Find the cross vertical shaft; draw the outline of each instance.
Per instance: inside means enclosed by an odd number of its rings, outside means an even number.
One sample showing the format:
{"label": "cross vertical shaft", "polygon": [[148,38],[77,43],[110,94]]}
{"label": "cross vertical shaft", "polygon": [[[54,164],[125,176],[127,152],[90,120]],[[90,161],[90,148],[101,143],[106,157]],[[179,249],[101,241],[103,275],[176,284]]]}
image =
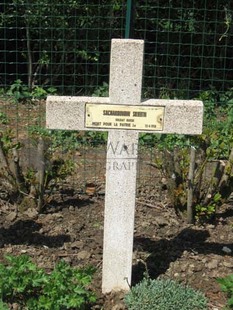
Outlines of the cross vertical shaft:
{"label": "cross vertical shaft", "polygon": [[[132,259],[133,245],[134,220],[136,188],[137,154],[138,131],[119,130],[110,132],[108,136],[106,178],[106,185],[104,235],[103,266],[103,272],[102,289],[105,293],[110,291],[123,289],[128,290],[131,282]],[[126,104],[139,105],[141,101],[142,70],[143,66],[143,49],[144,45],[142,40],[112,40],[110,75],[110,102],[116,104]]]}

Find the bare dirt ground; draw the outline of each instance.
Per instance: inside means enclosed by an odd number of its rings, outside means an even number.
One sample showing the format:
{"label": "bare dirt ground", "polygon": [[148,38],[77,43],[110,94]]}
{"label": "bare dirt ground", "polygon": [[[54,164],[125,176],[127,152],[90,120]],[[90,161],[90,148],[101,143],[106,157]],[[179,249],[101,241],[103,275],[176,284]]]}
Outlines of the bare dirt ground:
{"label": "bare dirt ground", "polygon": [[[210,309],[223,309],[226,299],[216,282],[216,278],[228,275],[233,271],[233,256],[224,252],[224,246],[232,249],[233,210],[231,204],[224,205],[213,223],[202,226],[188,225],[176,216],[171,207],[163,207],[155,200],[154,207],[141,204],[137,204],[136,211],[133,268],[133,285],[141,280],[147,268],[151,277],[155,278],[161,275],[175,279],[203,291],[210,300]],[[17,211],[17,207],[4,201],[0,201],[0,262],[6,253],[15,255],[28,254],[40,266],[50,271],[59,260],[63,259],[73,266],[95,265],[97,269],[93,282],[93,287],[98,295],[97,305],[93,309],[121,309],[122,301],[122,294],[102,296],[101,291],[101,278],[103,227],[104,199],[96,196],[76,195],[70,197],[64,194],[53,201],[44,213],[39,215],[31,210],[22,214]]]}
{"label": "bare dirt ground", "polygon": [[[73,266],[93,265],[98,268],[93,280],[92,287],[96,292],[98,297],[96,304],[91,309],[117,310],[124,309],[123,293],[102,295],[101,290],[102,249],[103,237],[104,195],[104,156],[97,156],[91,151],[79,149],[76,153],[79,170],[85,164],[85,183],[83,188],[83,175],[80,171],[57,192],[53,195],[43,213],[39,214],[31,209],[23,213],[19,212],[16,205],[0,199],[0,263],[6,254],[20,255],[27,254],[41,267],[45,268],[49,272],[59,260],[63,259]],[[151,158],[150,154],[141,154],[135,222],[133,265],[133,285],[141,280],[146,269],[152,278],[162,276],[175,279],[203,291],[209,299],[209,310],[218,310],[223,309],[226,302],[226,297],[221,291],[216,278],[226,276],[233,272],[233,201],[229,201],[220,208],[214,221],[203,225],[189,225],[182,219],[177,216],[167,199],[166,189],[161,189],[161,185],[156,177],[157,171],[146,164]],[[20,138],[25,137],[20,128],[25,128],[29,122],[34,124],[38,122],[37,114],[40,109],[44,115],[44,110],[37,106],[26,110],[17,111],[16,107],[10,110],[23,118],[17,125],[17,133]],[[16,121],[13,112],[11,112],[12,120]],[[225,248],[231,249],[231,253],[226,253]],[[94,184],[94,191],[91,187],[89,183]],[[4,111],[10,111],[8,106]],[[91,157],[86,156],[91,153]]]}

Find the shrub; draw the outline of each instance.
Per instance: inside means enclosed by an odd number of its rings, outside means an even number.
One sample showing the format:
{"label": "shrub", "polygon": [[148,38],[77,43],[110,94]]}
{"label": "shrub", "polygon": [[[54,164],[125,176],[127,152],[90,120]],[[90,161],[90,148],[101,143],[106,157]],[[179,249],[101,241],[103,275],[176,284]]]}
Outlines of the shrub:
{"label": "shrub", "polygon": [[[0,128],[0,182],[5,186],[1,186],[1,190],[3,193],[2,198],[9,200],[14,203],[17,202],[19,205],[19,211],[24,212],[30,208],[37,208],[38,213],[42,212],[45,205],[54,189],[60,182],[73,173],[75,166],[74,161],[68,158],[65,160],[60,156],[55,155],[53,147],[58,147],[59,143],[64,145],[67,144],[67,148],[71,148],[71,145],[74,140],[74,136],[61,136],[60,140],[51,138],[51,132],[44,129],[39,130],[36,126],[33,131],[31,128],[30,137],[37,150],[37,154],[29,167],[22,167],[22,162],[21,158],[24,153],[23,152],[24,145],[18,141],[12,129],[2,130]],[[0,125],[1,123],[1,114],[0,116]]]}
{"label": "shrub", "polygon": [[[168,197],[170,202],[174,207],[177,213],[182,217],[186,215],[187,205],[188,202],[194,212],[196,221],[202,223],[214,219],[218,207],[228,199],[233,187],[233,88],[224,93],[219,93],[213,89],[200,93],[199,97],[203,102],[205,107],[203,133],[198,136],[176,135],[172,134],[162,135],[153,135],[153,137],[148,134],[141,135],[141,140],[144,144],[148,143],[152,144],[157,142],[158,149],[155,153],[155,161],[151,164],[156,168],[160,169],[166,181],[166,186],[168,190]],[[195,155],[193,161],[191,161],[191,148],[196,149]],[[189,177],[189,172],[191,167],[193,178],[191,183]],[[188,192],[192,188],[192,195],[188,196]],[[217,103],[216,98],[219,98]]]}
{"label": "shrub", "polygon": [[51,274],[47,274],[44,270],[36,266],[27,255],[22,255],[17,257],[11,256],[6,256],[7,264],[0,264],[0,293],[1,297],[0,304],[0,309],[8,309],[6,304],[17,304],[21,309],[36,310],[41,310],[80,309],[89,309],[90,303],[95,302],[95,297],[93,293],[88,290],[88,285],[90,284],[94,270],[91,267],[83,269],[73,268],[69,266],[66,262],[60,261],[55,267]]}
{"label": "shrub", "polygon": [[227,303],[230,309],[233,309],[233,274],[230,274],[229,276],[222,278],[217,279],[217,281],[220,285],[221,288],[223,292],[226,292],[228,298],[228,302]]}
{"label": "shrub", "polygon": [[165,279],[153,280],[148,278],[144,278],[141,282],[131,289],[131,290],[125,297],[125,302],[129,310],[191,310],[202,310],[207,309],[207,300],[202,293],[191,288],[180,284],[174,281],[169,279]]}

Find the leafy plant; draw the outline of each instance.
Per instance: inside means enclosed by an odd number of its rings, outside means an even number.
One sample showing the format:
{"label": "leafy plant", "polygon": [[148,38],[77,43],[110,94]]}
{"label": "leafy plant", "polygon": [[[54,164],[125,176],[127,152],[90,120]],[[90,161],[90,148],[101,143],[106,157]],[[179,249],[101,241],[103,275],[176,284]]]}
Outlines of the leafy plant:
{"label": "leafy plant", "polygon": [[218,99],[218,95],[217,91],[213,88],[209,89],[211,90],[206,90],[200,93],[198,97],[199,99],[203,101],[204,105],[204,114],[206,119],[213,119],[213,117],[216,117],[216,110]]}
{"label": "leafy plant", "polygon": [[96,88],[92,95],[92,96],[101,97],[108,97],[109,93],[109,85],[105,82],[103,82],[103,85]]}
{"label": "leafy plant", "polygon": [[45,128],[38,126],[29,126],[29,132],[30,136],[35,138],[36,141],[40,136],[45,138],[49,138],[51,145],[52,149],[58,148],[62,148],[62,152],[67,152],[75,149],[78,145],[82,145],[97,146],[106,143],[108,134],[107,132],[85,131],[84,133],[70,130],[49,130]]}
{"label": "leafy plant", "polygon": [[24,102],[36,100],[40,100],[44,99],[50,94],[52,95],[56,93],[56,88],[52,87],[47,88],[47,89],[37,86],[35,86],[32,90],[19,79],[17,79],[10,87],[7,93],[8,96],[13,97],[15,103],[22,102]]}
{"label": "leafy plant", "polygon": [[210,219],[215,215],[217,206],[221,203],[221,198],[222,200],[221,194],[217,193],[216,193],[211,201],[211,203],[205,206],[201,205],[196,205],[195,208],[195,217],[198,222],[202,222]]}
{"label": "leafy plant", "polygon": [[37,86],[33,88],[31,94],[33,100],[39,100],[46,99],[46,98],[48,95],[52,95],[56,94],[57,90],[56,88],[52,87],[50,87],[46,89],[45,89],[41,87]]}
{"label": "leafy plant", "polygon": [[202,310],[207,309],[207,300],[204,294],[191,288],[187,286],[184,286],[172,280],[162,279],[153,280],[145,277],[141,282],[131,289],[131,290],[125,297],[125,302],[129,310],[139,310],[137,309],[146,310],[191,310]]}
{"label": "leafy plant", "polygon": [[97,146],[103,144],[107,142],[108,133],[103,131],[103,132],[90,131],[86,131],[84,134],[79,137],[79,143],[86,145]]}
{"label": "leafy plant", "polygon": [[227,301],[228,308],[233,309],[233,274],[230,274],[229,276],[222,278],[218,278],[217,281],[220,285],[221,288],[223,292],[226,292],[228,299],[228,303]]}
{"label": "leafy plant", "polygon": [[0,309],[3,310],[9,310],[9,309],[6,303],[4,303],[1,299],[0,301]]}
{"label": "leafy plant", "polygon": [[8,95],[14,98],[15,103],[23,101],[29,99],[31,99],[31,94],[27,86],[23,84],[23,83],[20,79],[16,79],[18,80],[15,80],[13,84],[12,84],[7,92],[7,96]]}
{"label": "leafy plant", "polygon": [[91,303],[95,302],[95,296],[88,288],[94,272],[94,268],[90,267],[84,269],[72,268],[65,261],[60,261],[55,267],[51,274],[47,274],[44,270],[36,266],[27,255],[22,255],[17,257],[11,256],[6,256],[7,264],[0,264],[0,270],[1,274],[0,283],[0,287],[1,301],[6,310],[6,303],[17,303],[20,307],[24,307],[30,310],[43,310],[78,309],[85,309]]}
{"label": "leafy plant", "polygon": [[79,139],[78,135],[76,131],[64,130],[49,130],[45,128],[40,126],[34,125],[35,126],[30,126],[28,129],[30,135],[36,142],[40,136],[50,140],[51,146],[51,148],[56,149],[54,148],[62,147],[63,152],[64,151],[69,151],[75,149],[77,146]]}
{"label": "leafy plant", "polygon": [[195,218],[199,223],[202,222],[207,222],[205,221],[211,219],[211,217],[215,215],[216,209],[217,208],[213,205],[204,206],[200,205],[196,205],[195,208]]}
{"label": "leafy plant", "polygon": [[20,298],[21,295],[27,293],[29,296],[34,293],[34,290],[39,287],[46,282],[46,276],[41,268],[40,270],[31,260],[27,255],[22,255],[17,257],[11,256],[6,256],[8,264],[7,266],[0,264],[1,277],[0,282],[0,289],[1,295],[4,301],[12,301],[15,299]]}
{"label": "leafy plant", "polygon": [[9,123],[8,117],[7,116],[4,112],[0,112],[0,124],[1,124],[5,125]]}

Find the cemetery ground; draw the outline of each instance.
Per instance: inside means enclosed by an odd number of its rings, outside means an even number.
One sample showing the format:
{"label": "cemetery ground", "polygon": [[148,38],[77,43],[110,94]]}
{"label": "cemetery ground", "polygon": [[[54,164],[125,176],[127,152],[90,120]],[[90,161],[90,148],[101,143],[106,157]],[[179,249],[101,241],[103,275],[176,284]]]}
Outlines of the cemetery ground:
{"label": "cemetery ground", "polygon": [[[39,266],[50,272],[61,258],[74,267],[93,265],[96,270],[91,286],[97,295],[97,302],[91,309],[124,309],[123,293],[102,295],[101,290],[102,247],[103,239],[104,189],[105,162],[104,151],[105,147],[93,148],[88,149],[84,148],[77,148],[73,157],[77,163],[75,175],[69,177],[56,187],[42,213],[38,214],[34,209],[19,211],[19,206],[4,199],[0,199],[0,262],[3,262],[6,254],[16,255],[27,254]],[[209,300],[209,309],[223,309],[226,302],[226,296],[221,291],[216,279],[231,274],[233,269],[233,255],[225,249],[233,249],[232,239],[233,231],[233,203],[231,199],[219,207],[215,219],[207,223],[191,225],[186,223],[185,219],[178,216],[169,201],[166,186],[166,180],[161,181],[158,175],[159,171],[154,166],[149,164],[151,160],[151,153],[146,151],[140,153],[140,176],[138,184],[135,221],[133,264],[133,284],[138,283],[147,271],[152,278],[163,277],[174,279],[204,292]],[[24,143],[24,150],[21,156],[22,165],[26,165],[29,157],[33,160],[36,150],[27,146],[28,133],[25,129],[30,125],[35,126],[38,122],[39,110],[43,124],[44,103],[32,105],[29,109],[24,105],[9,105],[2,103],[5,107],[4,112],[11,120],[10,126],[17,131],[18,136]],[[84,169],[86,174],[84,183],[83,178]],[[16,113],[20,118],[16,119]]]}

